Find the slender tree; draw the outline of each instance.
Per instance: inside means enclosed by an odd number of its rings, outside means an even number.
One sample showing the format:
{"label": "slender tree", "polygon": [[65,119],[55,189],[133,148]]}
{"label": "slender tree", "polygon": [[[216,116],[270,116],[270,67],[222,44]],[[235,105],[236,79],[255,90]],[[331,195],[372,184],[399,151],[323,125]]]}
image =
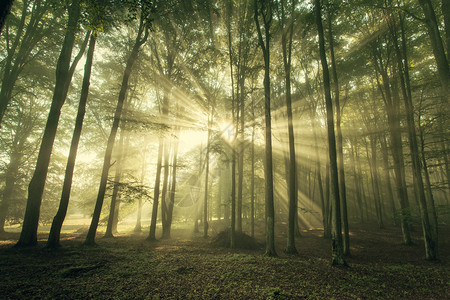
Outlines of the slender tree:
{"label": "slender tree", "polygon": [[[285,76],[285,82],[286,106],[288,122],[289,157],[288,162],[288,195],[289,201],[288,234],[286,253],[294,254],[298,254],[295,244],[295,225],[296,221],[297,199],[296,161],[295,146],[294,131],[292,109],[291,84],[291,69],[292,45],[294,29],[294,12],[296,4],[295,0],[290,3],[290,19],[286,28],[282,28],[282,34],[281,39],[282,45],[283,61]],[[281,1],[281,24],[286,23],[286,1]]]}
{"label": "slender tree", "polygon": [[78,110],[68,158],[66,168],[59,208],[53,220],[48,239],[47,244],[48,247],[59,247],[60,233],[67,211],[70,197],[73,175],[79,142],[80,140],[86,108],[89,90],[91,72],[93,61],[93,57],[96,40],[96,33],[92,33],[90,39],[86,60],[81,94],[78,106]]}
{"label": "slender tree", "polygon": [[160,137],[159,139],[159,143],[157,160],[157,164],[155,180],[154,192],[152,208],[151,222],[150,227],[149,235],[146,240],[152,241],[156,240],[156,228],[158,208],[159,199],[160,183],[161,172],[162,166],[163,144],[162,138]]}
{"label": "slender tree", "polygon": [[326,104],[327,122],[329,153],[331,176],[331,188],[332,200],[333,222],[332,245],[332,265],[346,265],[343,254],[343,247],[341,223],[341,215],[340,202],[339,185],[336,150],[336,141],[334,127],[333,105],[331,95],[330,79],[326,55],[325,48],[324,33],[322,24],[321,5],[320,0],[314,0],[315,17],[319,38],[319,52],[322,65],[323,80]]}
{"label": "slender tree", "polygon": [[143,9],[141,12],[139,27],[137,36],[133,47],[126,64],[122,80],[121,88],[118,99],[113,122],[107,144],[104,159],[98,194],[91,223],[85,242],[86,245],[95,245],[95,237],[105,194],[109,170],[111,165],[111,158],[115,140],[119,125],[126,94],[128,87],[128,82],[135,62],[137,58],[140,47],[146,42],[149,34],[149,27],[150,25],[147,19],[149,12]]}
{"label": "slender tree", "polygon": [[69,71],[70,61],[76,33],[80,16],[80,0],[74,0],[68,9],[69,16],[65,36],[56,68],[56,80],[52,102],[40,148],[34,173],[28,188],[28,193],[27,204],[21,234],[17,246],[33,246],[37,244],[37,232],[40,212],[40,208],[52,150],[55,138],[62,106],[64,104],[67,94],[66,86],[70,80]]}
{"label": "slender tree", "polygon": [[[266,212],[265,216],[266,232],[266,249],[265,254],[268,256],[276,256],[275,243],[275,235],[274,231],[275,221],[274,196],[273,179],[272,150],[271,110],[270,79],[270,29],[273,17],[273,4],[271,0],[254,0],[254,18],[257,30],[259,44],[261,48],[264,59],[264,72],[265,112],[265,164],[264,168],[265,186],[265,208]],[[261,17],[264,33],[264,38],[259,20]]]}

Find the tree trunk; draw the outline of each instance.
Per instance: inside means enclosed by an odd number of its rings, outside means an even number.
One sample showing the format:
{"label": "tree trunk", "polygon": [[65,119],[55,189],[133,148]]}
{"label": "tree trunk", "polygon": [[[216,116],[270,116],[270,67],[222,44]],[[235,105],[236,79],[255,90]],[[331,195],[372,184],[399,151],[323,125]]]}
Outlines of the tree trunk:
{"label": "tree trunk", "polygon": [[[450,69],[449,62],[446,56],[444,47],[439,28],[440,24],[437,19],[431,0],[418,0],[419,3],[424,13],[425,19],[425,23],[428,30],[428,34],[430,38],[432,48],[435,59],[442,88],[442,96],[447,103],[450,96]],[[449,12],[446,12],[447,17]]]}
{"label": "tree trunk", "polygon": [[66,167],[62,193],[58,210],[53,220],[47,243],[47,247],[58,247],[59,245],[61,228],[67,212],[72,184],[73,176],[79,142],[81,135],[89,91],[90,79],[96,40],[96,34],[92,34],[90,38],[89,46],[86,59],[82,88],[75,125]]}
{"label": "tree trunk", "polygon": [[322,25],[321,6],[320,0],[314,0],[316,21],[319,38],[319,52],[322,64],[323,80],[326,104],[328,137],[331,177],[332,204],[333,218],[332,248],[332,265],[346,265],[343,254],[343,247],[341,221],[340,197],[339,188],[339,184],[337,163],[336,142],[334,127],[333,105],[331,95],[330,81],[325,49],[324,33]]}
{"label": "tree trunk", "polygon": [[[422,223],[426,254],[426,258],[429,260],[439,260],[439,256],[437,239],[437,235],[433,235],[438,231],[432,229],[430,224],[428,206],[426,200],[424,185],[422,175],[422,168],[419,155],[419,151],[415,126],[414,115],[414,110],[412,100],[410,85],[408,60],[406,54],[406,44],[405,35],[402,35],[403,39],[403,52],[401,52],[398,43],[395,26],[391,26],[391,34],[393,38],[394,47],[396,54],[398,71],[400,76],[400,83],[406,111],[406,117],[408,132],[408,136],[413,172],[413,176],[416,182],[416,186],[418,191],[418,197],[420,206]],[[450,84],[450,71],[447,74]],[[421,3],[429,1],[420,0]],[[447,64],[447,72],[448,70],[448,62]],[[448,88],[446,92],[450,92]],[[431,7],[431,2],[429,4]]]}
{"label": "tree trunk", "polygon": [[251,148],[251,236],[254,237],[255,223],[255,169],[255,149],[254,151],[255,144],[254,146],[255,138],[255,125],[254,104],[254,98],[252,96],[252,127]]}
{"label": "tree trunk", "polygon": [[75,39],[75,33],[80,15],[80,0],[74,0],[68,10],[69,14],[68,24],[63,44],[58,61],[56,69],[56,80],[52,102],[40,148],[36,165],[35,171],[28,188],[28,195],[26,209],[21,234],[17,246],[33,246],[37,244],[37,232],[39,220],[41,202],[49,166],[50,158],[57,129],[62,106],[65,102],[66,96],[64,89],[66,81],[70,80],[68,73],[72,51]]}
{"label": "tree trunk", "polygon": [[379,228],[384,228],[383,218],[381,204],[380,190],[378,176],[377,152],[376,142],[377,140],[376,136],[372,135],[371,137],[370,135],[371,158],[371,164],[373,183],[374,198],[374,202],[376,213]]}
{"label": "tree trunk", "polygon": [[343,152],[343,140],[341,128],[341,119],[340,96],[339,85],[334,50],[334,38],[332,30],[332,15],[330,11],[328,14],[328,23],[329,27],[328,29],[331,64],[332,75],[333,79],[334,101],[336,113],[336,123],[337,145],[338,170],[339,182],[339,186],[341,201],[343,232],[344,230],[343,241],[343,251],[344,255],[349,256],[350,254],[349,231],[347,208],[347,200],[345,180],[345,174]]}
{"label": "tree trunk", "polygon": [[173,212],[175,200],[176,188],[177,165],[178,150],[180,131],[177,127],[176,132],[174,139],[173,149],[172,166],[172,174],[171,185],[169,195],[169,200],[166,219],[167,224],[166,225],[166,229],[164,233],[166,239],[171,239],[171,228],[173,217]]}
{"label": "tree trunk", "polygon": [[121,175],[122,175],[122,165],[124,157],[123,153],[124,151],[124,138],[125,134],[123,125],[121,126],[121,130],[120,134],[119,143],[117,150],[115,176],[114,176],[112,197],[111,198],[110,210],[107,223],[107,226],[104,237],[107,238],[112,238],[114,233],[113,225],[115,216],[117,211],[116,206],[118,206],[119,202],[120,195],[119,195]]}
{"label": "tree trunk", "polygon": [[240,72],[240,78],[238,79],[240,87],[236,88],[240,91],[237,98],[239,101],[237,104],[237,110],[241,110],[238,113],[238,120],[239,124],[235,124],[240,128],[240,133],[238,141],[238,182],[237,205],[237,232],[242,233],[242,218],[243,210],[242,212],[243,200],[243,189],[244,167],[244,112],[244,88],[245,78],[242,74],[244,71],[241,65]]}
{"label": "tree trunk", "polygon": [[231,88],[232,100],[232,123],[235,129],[236,133],[233,138],[231,149],[232,153],[231,180],[231,223],[230,244],[230,248],[233,249],[235,248],[236,212],[236,153],[236,144],[237,128],[235,118],[235,104],[236,102],[234,88],[233,58],[232,48],[231,29],[231,23],[232,5],[230,0],[227,6],[228,11],[227,16],[228,21],[227,24],[228,46],[230,69]]}
{"label": "tree trunk", "polygon": [[360,182],[360,176],[361,175],[356,172],[356,165],[355,152],[354,148],[358,147],[357,146],[355,140],[353,139],[350,144],[351,148],[351,161],[353,170],[354,182],[355,189],[356,195],[356,201],[358,205],[359,212],[361,223],[362,224],[364,223],[363,206],[361,195]]}
{"label": "tree trunk", "polygon": [[381,148],[382,156],[383,156],[384,174],[386,187],[388,200],[390,204],[392,211],[393,221],[395,226],[399,225],[398,224],[396,216],[396,207],[395,205],[393,193],[389,170],[390,170],[387,145],[386,137],[380,137]]}
{"label": "tree trunk", "polygon": [[[209,159],[210,153],[210,148],[211,130],[210,126],[211,126],[210,122],[211,123],[210,119],[212,119],[212,115],[208,115],[208,134],[206,150],[206,155],[205,159],[206,161],[205,180],[204,201],[204,211],[203,215],[204,219],[203,223],[204,229],[203,237],[206,238],[208,237],[208,226],[209,228],[208,219],[208,189],[209,171],[210,157]],[[208,102],[208,110],[209,108],[209,100]]]}
{"label": "tree trunk", "polygon": [[119,125],[128,86],[129,78],[138,54],[140,47],[144,44],[148,37],[149,31],[148,26],[145,22],[142,15],[141,16],[139,31],[136,40],[129,57],[128,58],[123,76],[121,87],[115,112],[114,118],[105,153],[103,166],[99,188],[98,194],[94,211],[89,230],[85,242],[86,245],[95,245],[95,237],[102,208],[104,197],[105,195],[109,169],[111,165],[111,158],[115,140]]}
{"label": "tree trunk", "polygon": [[152,207],[152,211],[150,228],[149,235],[146,240],[152,241],[156,240],[156,228],[158,208],[159,199],[160,183],[161,172],[162,166],[163,144],[163,141],[161,136],[159,139],[158,156],[157,161],[157,165],[155,181],[153,201]]}
{"label": "tree trunk", "polygon": [[[272,149],[271,111],[270,78],[270,27],[272,20],[272,0],[259,0],[254,2],[254,17],[258,33],[259,46],[261,47],[264,59],[264,68],[265,72],[264,77],[265,105],[265,161],[264,170],[265,184],[266,236],[266,249],[265,254],[268,256],[276,256],[275,243],[275,234],[274,230],[275,220],[274,197],[273,180]],[[264,41],[259,22],[260,15],[263,21],[265,41]]]}
{"label": "tree trunk", "polygon": [[[410,207],[406,187],[405,174],[402,145],[401,131],[399,115],[399,100],[395,92],[392,96],[390,81],[387,72],[384,67],[381,58],[377,52],[377,48],[374,43],[372,47],[374,59],[374,63],[377,74],[377,84],[384,101],[388,122],[390,137],[390,146],[394,164],[395,181],[397,193],[400,203],[401,208],[400,215],[400,223],[402,230],[403,238],[403,242],[406,246],[412,244],[409,221],[411,216]],[[380,74],[382,78],[382,85],[378,79],[378,74]]]}
{"label": "tree trunk", "polygon": [[[291,92],[291,59],[294,24],[292,19],[288,28],[283,28],[282,37],[282,44],[283,62],[285,74],[285,88],[286,106],[288,121],[289,158],[288,161],[287,175],[288,195],[288,204],[289,208],[288,215],[288,233],[287,246],[285,252],[291,254],[298,254],[295,244],[295,230],[297,207],[296,163],[295,145],[293,123],[292,105]],[[281,4],[282,23],[285,23],[284,0]],[[295,3],[292,3],[291,18],[293,17]]]}
{"label": "tree trunk", "polygon": [[170,144],[166,137],[164,140],[164,167],[163,180],[161,196],[161,209],[162,231],[162,238],[166,238],[167,232],[168,203],[167,198],[169,182],[169,163],[170,149],[169,151]]}

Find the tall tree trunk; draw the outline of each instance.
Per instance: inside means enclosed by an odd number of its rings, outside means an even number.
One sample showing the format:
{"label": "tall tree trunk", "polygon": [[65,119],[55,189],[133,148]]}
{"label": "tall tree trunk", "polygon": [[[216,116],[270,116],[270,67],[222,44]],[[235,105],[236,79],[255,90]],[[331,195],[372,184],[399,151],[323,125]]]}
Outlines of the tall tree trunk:
{"label": "tall tree trunk", "polygon": [[122,175],[122,165],[124,157],[124,138],[125,134],[124,130],[124,126],[121,126],[121,130],[120,134],[119,143],[117,150],[115,174],[113,184],[113,190],[111,199],[110,210],[107,223],[107,226],[104,237],[107,238],[112,238],[114,233],[115,233],[113,227],[114,220],[116,213],[116,206],[118,206],[118,200],[120,196],[119,194],[121,177]]}
{"label": "tall tree trunk", "polygon": [[420,144],[421,150],[422,166],[424,171],[426,186],[427,194],[430,205],[431,211],[431,219],[433,224],[432,225],[434,232],[435,238],[439,237],[438,236],[438,220],[437,213],[435,207],[435,202],[431,186],[431,183],[428,168],[425,152],[425,141],[423,133],[423,129],[420,125],[420,118],[419,121],[419,125],[418,123],[420,135]]}
{"label": "tall tree trunk", "polygon": [[[141,224],[142,212],[142,200],[143,194],[141,193],[138,200],[138,206],[136,222],[134,230],[134,232],[141,232],[142,228]],[[144,149],[143,157],[141,165],[141,174],[140,183],[143,189],[144,187],[144,182],[146,171],[146,149]],[[148,140],[144,139],[144,143],[148,142],[146,141]]]}
{"label": "tall tree trunk", "polygon": [[[288,235],[286,253],[293,254],[297,254],[298,252],[295,245],[295,230],[297,206],[296,166],[296,160],[293,121],[291,91],[291,58],[294,21],[291,19],[288,28],[283,28],[282,37],[282,44],[283,62],[285,74],[285,88],[286,106],[288,121],[289,158],[288,161],[287,175],[288,195],[288,204],[289,208],[288,215]],[[283,0],[281,3],[281,12],[282,24],[286,21],[284,6],[285,4]],[[293,18],[293,14],[295,6],[295,0],[291,5],[291,18]]]}
{"label": "tall tree trunk", "polygon": [[71,55],[75,39],[76,31],[80,14],[80,0],[74,0],[68,9],[69,17],[65,36],[56,69],[56,80],[52,102],[40,148],[36,165],[35,171],[28,188],[28,195],[26,209],[21,234],[17,246],[33,246],[37,244],[37,232],[39,220],[41,202],[48,170],[51,154],[60,116],[62,106],[66,100],[65,86],[70,79],[68,72],[69,70]]}
{"label": "tall tree trunk", "polygon": [[[208,133],[206,151],[206,155],[205,159],[206,161],[205,180],[204,201],[204,209],[203,218],[204,218],[203,222],[204,230],[203,237],[206,238],[208,237],[208,230],[209,226],[208,221],[208,188],[209,178],[210,150],[211,128],[211,124],[212,115],[208,114]],[[208,107],[209,105],[209,100],[208,102]]]}
{"label": "tall tree trunk", "polygon": [[[199,157],[198,162],[199,162],[198,167],[198,173],[197,180],[198,190],[200,190],[201,186],[201,176],[203,169],[203,163],[202,159],[203,155],[202,156],[203,148],[203,144],[200,145],[199,153]],[[197,233],[199,232],[199,219],[201,219],[201,214],[200,210],[201,206],[201,201],[197,201],[200,199],[197,199],[195,206],[195,215],[194,232]]]}
{"label": "tall tree trunk", "polygon": [[380,189],[378,177],[377,151],[376,143],[377,139],[376,135],[372,135],[371,137],[370,135],[371,158],[371,164],[373,183],[374,198],[374,202],[376,213],[379,228],[384,228],[384,227],[381,202]]}
{"label": "tall tree trunk", "polygon": [[[266,236],[266,249],[265,254],[268,256],[276,256],[275,243],[275,234],[274,230],[275,220],[274,197],[273,178],[272,151],[271,109],[270,80],[270,28],[272,20],[272,6],[273,4],[271,0],[258,0],[254,2],[254,18],[258,34],[259,45],[261,47],[264,59],[264,68],[265,72],[264,77],[265,105],[265,164],[264,168],[265,184]],[[262,17],[264,32],[265,41],[264,42],[260,26],[259,17]]]}
{"label": "tall tree trunk", "polygon": [[47,243],[47,247],[58,247],[59,245],[61,228],[67,212],[72,184],[74,170],[78,147],[81,135],[89,91],[90,79],[93,61],[93,57],[96,41],[96,34],[92,33],[90,39],[86,60],[82,88],[79,102],[77,115],[67,162],[63,187],[59,207],[57,212],[53,220]]}
{"label": "tall tree trunk", "polygon": [[355,189],[356,195],[356,201],[358,205],[358,207],[360,218],[362,224],[364,223],[363,206],[361,194],[360,183],[360,174],[356,172],[356,165],[355,152],[354,148],[358,147],[357,146],[355,140],[356,139],[351,139],[351,144],[350,142],[351,150],[351,161],[353,170],[354,182]]}
{"label": "tall tree trunk", "polygon": [[254,104],[254,99],[252,96],[252,103],[251,101],[252,109],[252,127],[251,148],[251,236],[254,237],[255,225],[255,171],[255,144],[254,146],[255,138],[255,125]]}
{"label": "tall tree trunk", "polygon": [[324,239],[328,239],[332,237],[332,230],[331,221],[332,209],[331,211],[332,204],[330,200],[330,167],[329,158],[328,156],[326,166],[325,187],[325,219],[326,225],[324,228]]}
{"label": "tall tree trunk", "polygon": [[319,38],[319,50],[322,66],[324,88],[325,94],[327,118],[328,141],[329,147],[330,166],[331,174],[332,205],[333,217],[332,249],[332,265],[346,265],[343,254],[343,248],[341,220],[341,212],[340,201],[339,184],[337,163],[336,142],[334,127],[333,105],[331,97],[330,79],[325,49],[324,33],[322,25],[321,6],[320,0],[315,0],[314,5],[316,22]]}
{"label": "tall tree trunk", "polygon": [[[142,230],[142,226],[141,222],[142,216],[142,203],[143,191],[142,191],[140,196],[139,194],[138,205],[138,209],[136,219],[136,224],[133,231],[136,232],[141,232]],[[141,183],[142,189],[144,189],[144,183],[146,170],[147,162],[147,149],[144,149],[144,153],[142,158],[141,169]],[[147,144],[147,140],[148,139],[144,138],[144,144]]]}
{"label": "tall tree trunk", "polygon": [[231,223],[230,244],[230,248],[234,250],[235,246],[236,214],[236,152],[236,143],[237,129],[235,117],[235,106],[237,107],[236,103],[234,87],[233,58],[232,48],[231,29],[232,2],[228,0],[227,5],[227,26],[228,46],[230,69],[231,88],[232,100],[232,123],[235,129],[236,133],[232,135],[234,135],[231,148],[232,153],[231,180]]}
{"label": "tall tree trunk", "polygon": [[152,241],[156,240],[156,228],[158,208],[159,199],[160,185],[160,181],[162,165],[163,147],[163,140],[161,136],[159,139],[158,155],[157,162],[157,166],[155,179],[154,194],[153,198],[152,211],[150,228],[149,235],[146,240]]}
{"label": "tall tree trunk", "polygon": [[118,101],[115,112],[110,134],[108,139],[107,146],[105,153],[101,177],[98,194],[94,211],[89,230],[85,242],[86,245],[95,245],[95,237],[102,208],[104,197],[105,195],[109,169],[111,165],[111,158],[116,136],[118,130],[124,102],[128,88],[129,77],[130,77],[133,66],[137,58],[140,47],[146,42],[149,32],[148,26],[144,20],[143,14],[141,17],[139,29],[133,48],[128,58],[122,80],[121,89],[119,93]]}
{"label": "tall tree trunk", "polygon": [[166,225],[166,229],[164,233],[166,239],[171,239],[171,228],[173,217],[173,212],[175,200],[176,188],[177,165],[178,151],[180,131],[178,127],[175,130],[175,134],[173,146],[172,169],[171,177],[172,175],[171,184],[169,195],[169,200],[166,219],[167,224]]}
{"label": "tall tree trunk", "polygon": [[[411,214],[407,191],[405,178],[405,174],[402,145],[401,130],[399,115],[399,100],[396,92],[391,93],[391,84],[386,70],[384,66],[375,43],[372,47],[374,59],[374,63],[377,74],[377,84],[384,101],[388,122],[390,137],[390,146],[394,164],[395,183],[401,209],[400,214],[400,221],[403,237],[403,243],[406,245],[411,245],[412,243],[410,232],[410,227],[409,222]],[[382,83],[379,82],[378,75],[379,73],[382,78]],[[396,89],[395,84],[392,89]]]}
{"label": "tall tree trunk", "polygon": [[344,234],[343,237],[343,254],[349,256],[350,254],[349,231],[347,209],[347,200],[345,180],[345,174],[343,152],[343,140],[341,126],[341,119],[340,96],[339,85],[334,50],[334,38],[332,30],[332,14],[329,9],[328,18],[328,26],[329,42],[332,74],[333,80],[334,102],[336,113],[336,124],[337,146],[338,169],[340,198],[341,198],[342,222]]}
{"label": "tall tree trunk", "polygon": [[162,229],[163,233],[162,234],[162,238],[166,238],[168,210],[167,196],[168,192],[169,182],[169,165],[170,147],[170,143],[166,137],[164,140],[164,159],[163,157],[164,163],[164,168],[162,188],[161,197],[161,209]]}
{"label": "tall tree trunk", "polygon": [[386,188],[388,200],[390,204],[392,211],[393,221],[395,226],[399,225],[398,224],[396,216],[396,209],[390,177],[390,171],[389,173],[390,168],[389,164],[388,153],[386,137],[380,137],[381,149],[382,155],[383,157],[384,173]]}
{"label": "tall tree trunk", "polygon": [[242,209],[243,205],[243,189],[244,167],[244,124],[245,126],[244,117],[244,99],[245,95],[244,92],[244,88],[245,78],[243,74],[243,66],[240,67],[239,82],[239,87],[236,89],[239,90],[239,94],[237,98],[239,101],[237,104],[237,110],[241,110],[238,113],[238,124],[235,124],[240,128],[239,132],[240,134],[238,140],[238,182],[237,205],[237,231],[242,234],[242,221],[243,213]]}
{"label": "tall tree trunk", "polygon": [[[439,256],[437,238],[437,227],[434,231],[430,225],[428,206],[426,201],[425,190],[422,175],[422,168],[419,155],[419,151],[415,126],[414,115],[414,111],[410,86],[409,71],[409,67],[408,65],[405,35],[402,35],[403,39],[402,53],[398,45],[396,28],[393,24],[390,28],[396,54],[398,71],[400,76],[400,83],[406,111],[406,118],[408,130],[408,136],[413,172],[413,176],[416,182],[421,213],[422,227],[424,238],[426,254],[426,258],[429,260],[439,260]],[[450,84],[450,71],[447,74]],[[422,3],[427,1],[422,0],[418,2]],[[448,88],[446,92],[450,92]],[[447,71],[448,69],[448,62],[447,64]]]}

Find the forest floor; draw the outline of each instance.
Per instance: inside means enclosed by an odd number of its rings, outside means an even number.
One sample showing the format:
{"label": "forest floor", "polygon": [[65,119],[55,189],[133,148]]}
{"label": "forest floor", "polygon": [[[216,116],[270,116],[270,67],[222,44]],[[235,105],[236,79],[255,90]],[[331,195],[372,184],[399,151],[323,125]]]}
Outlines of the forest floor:
{"label": "forest floor", "polygon": [[[442,228],[440,235],[440,262],[429,262],[424,259],[424,247],[419,228],[414,233],[414,246],[401,245],[401,229],[394,227],[379,229],[374,226],[351,226],[351,256],[346,259],[350,267],[334,267],[330,265],[331,241],[322,238],[322,230],[302,231],[303,237],[297,239],[298,256],[288,255],[283,252],[286,239],[285,228],[279,225],[280,233],[277,238],[277,250],[279,257],[275,258],[264,256],[264,249],[250,250],[232,250],[212,246],[212,238],[204,239],[200,233],[194,234],[177,226],[173,229],[173,239],[154,242],[146,242],[147,230],[140,234],[128,233],[119,234],[114,238],[98,238],[96,247],[81,246],[86,233],[62,234],[62,248],[55,250],[45,249],[46,234],[39,234],[39,247],[20,249],[12,247],[18,238],[18,233],[7,233],[0,236],[0,299],[28,299],[32,298],[69,299],[175,299],[179,298],[224,299],[372,299],[378,298],[387,299],[450,299],[450,228]],[[262,244],[262,235],[258,239]]]}

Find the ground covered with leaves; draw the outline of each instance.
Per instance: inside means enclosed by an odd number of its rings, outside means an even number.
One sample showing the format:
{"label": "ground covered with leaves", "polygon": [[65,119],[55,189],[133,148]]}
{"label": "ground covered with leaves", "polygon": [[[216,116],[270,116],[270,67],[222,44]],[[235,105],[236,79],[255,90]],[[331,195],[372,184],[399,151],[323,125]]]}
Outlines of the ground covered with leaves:
{"label": "ground covered with leaves", "polygon": [[[186,237],[187,229],[174,229],[172,239],[149,242],[145,240],[146,234],[119,234],[114,238],[99,238],[95,247],[82,246],[84,233],[63,234],[62,247],[56,250],[45,249],[45,234],[40,235],[40,244],[37,248],[19,249],[12,247],[18,237],[17,233],[0,235],[0,299],[28,299],[32,298],[73,299],[171,299],[175,298],[228,299],[312,299],[327,298],[346,299],[359,298],[368,299],[381,298],[450,299],[450,229],[442,229],[440,233],[441,262],[429,262],[424,259],[424,248],[419,229],[414,234],[415,246],[405,246],[401,244],[400,228],[379,229],[367,226],[353,228],[351,235],[351,246],[352,256],[346,259],[350,267],[340,268],[330,266],[331,241],[323,239],[319,230],[304,231],[297,241],[298,256],[283,254],[283,248],[286,242],[283,226],[278,226],[280,233],[277,240],[279,258],[265,257],[263,248],[252,250],[231,250],[217,245],[213,236],[205,240],[201,234],[190,234]],[[257,239],[259,246],[264,242],[260,235]]]}

